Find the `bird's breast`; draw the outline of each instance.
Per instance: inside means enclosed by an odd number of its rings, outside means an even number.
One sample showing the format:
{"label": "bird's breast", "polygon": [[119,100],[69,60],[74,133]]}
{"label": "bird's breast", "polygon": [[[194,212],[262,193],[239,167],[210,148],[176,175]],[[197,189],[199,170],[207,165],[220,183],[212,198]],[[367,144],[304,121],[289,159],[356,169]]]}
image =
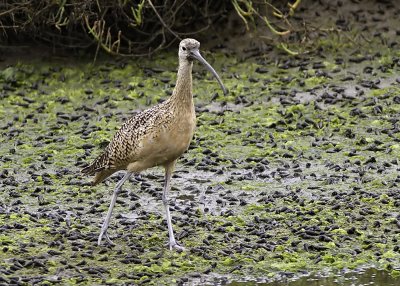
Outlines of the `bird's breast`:
{"label": "bird's breast", "polygon": [[138,152],[136,156],[137,160],[128,165],[128,169],[135,172],[159,165],[163,165],[175,160],[187,150],[194,133],[196,124],[196,120],[194,113],[185,115],[170,121],[159,125],[152,134],[149,134],[141,141]]}
{"label": "bird's breast", "polygon": [[[178,153],[177,158],[184,152],[188,149],[189,145],[194,133],[196,125],[196,119],[193,113],[186,116],[182,116],[177,120],[172,125],[165,129],[163,136],[166,144],[169,150],[173,153],[175,152]],[[171,154],[173,158],[175,154]]]}

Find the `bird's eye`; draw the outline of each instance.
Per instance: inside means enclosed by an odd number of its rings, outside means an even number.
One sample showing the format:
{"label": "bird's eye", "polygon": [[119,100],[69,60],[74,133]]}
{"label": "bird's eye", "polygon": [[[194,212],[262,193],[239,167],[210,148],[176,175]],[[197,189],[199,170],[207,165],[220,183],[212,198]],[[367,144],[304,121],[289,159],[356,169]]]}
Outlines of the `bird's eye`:
{"label": "bird's eye", "polygon": [[186,47],[182,47],[182,50],[185,51],[186,51]]}

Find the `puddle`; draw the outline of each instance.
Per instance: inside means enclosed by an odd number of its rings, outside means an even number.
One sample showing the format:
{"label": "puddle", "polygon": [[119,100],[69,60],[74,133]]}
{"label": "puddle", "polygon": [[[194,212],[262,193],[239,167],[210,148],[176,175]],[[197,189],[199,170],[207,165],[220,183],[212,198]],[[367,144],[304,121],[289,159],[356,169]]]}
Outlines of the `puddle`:
{"label": "puddle", "polygon": [[368,269],[355,273],[354,272],[344,273],[341,275],[325,277],[309,276],[311,277],[303,277],[294,281],[281,281],[273,282],[251,281],[237,281],[228,283],[223,285],[230,286],[334,286],[338,285],[345,286],[367,286],[371,285],[388,286],[397,286],[400,282],[400,278],[394,278],[386,271],[374,269]]}

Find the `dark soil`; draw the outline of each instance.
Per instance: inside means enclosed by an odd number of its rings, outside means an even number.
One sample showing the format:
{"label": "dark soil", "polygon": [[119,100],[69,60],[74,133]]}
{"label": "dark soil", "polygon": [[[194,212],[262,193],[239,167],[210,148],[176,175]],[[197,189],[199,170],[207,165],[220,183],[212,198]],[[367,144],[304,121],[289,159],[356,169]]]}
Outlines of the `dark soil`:
{"label": "dark soil", "polygon": [[399,122],[400,100],[400,72],[399,33],[394,23],[400,12],[395,1],[370,1],[364,5],[337,1],[335,5],[324,3],[309,7],[307,17],[323,17],[323,23],[312,32],[313,43],[291,45],[290,49],[307,52],[294,57],[276,49],[240,43],[241,55],[234,54],[235,45],[231,42],[224,46],[207,44],[203,54],[219,73],[230,92],[225,98],[211,76],[196,63],[194,70],[194,88],[198,125],[195,137],[187,153],[182,156],[174,174],[172,185],[172,217],[178,240],[188,249],[180,254],[165,248],[168,234],[161,199],[162,169],[152,169],[134,177],[124,185],[124,190],[117,201],[109,232],[116,246],[97,246],[97,237],[108,206],[111,193],[122,172],[96,187],[89,186],[90,178],[81,177],[79,169],[99,154],[126,117],[157,103],[171,94],[176,77],[177,51],[161,54],[153,60],[102,60],[93,65],[90,60],[79,60],[64,57],[52,58],[37,54],[34,59],[2,56],[4,60],[0,74],[0,163],[0,186],[3,191],[0,200],[0,285],[51,284],[167,284],[190,285],[223,284],[234,281],[282,282],[317,273],[327,276],[369,268],[381,269],[395,280],[400,274],[400,175],[400,133]]}

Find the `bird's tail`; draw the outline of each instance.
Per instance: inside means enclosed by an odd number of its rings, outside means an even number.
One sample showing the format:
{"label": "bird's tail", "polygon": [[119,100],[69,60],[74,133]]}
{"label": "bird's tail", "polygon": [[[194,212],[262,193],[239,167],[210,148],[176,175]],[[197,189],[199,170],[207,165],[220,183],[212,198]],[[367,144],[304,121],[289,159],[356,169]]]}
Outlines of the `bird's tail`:
{"label": "bird's tail", "polygon": [[85,167],[80,172],[86,175],[92,175],[103,170],[108,168],[110,164],[110,160],[108,150],[108,148],[106,148],[106,150],[100,155],[89,165]]}
{"label": "bird's tail", "polygon": [[89,165],[81,169],[81,173],[85,175],[94,175],[94,174],[103,170],[104,170],[105,167],[100,165],[98,162],[98,159],[97,159]]}
{"label": "bird's tail", "polygon": [[95,169],[93,164],[91,164],[81,169],[81,173],[84,175],[93,175],[95,173]]}
{"label": "bird's tail", "polygon": [[85,175],[95,175],[95,179],[94,177],[92,184],[94,185],[102,181],[116,171],[112,169],[108,168],[108,162],[109,160],[107,152],[105,152],[98,157],[89,165],[81,169],[81,173]]}

